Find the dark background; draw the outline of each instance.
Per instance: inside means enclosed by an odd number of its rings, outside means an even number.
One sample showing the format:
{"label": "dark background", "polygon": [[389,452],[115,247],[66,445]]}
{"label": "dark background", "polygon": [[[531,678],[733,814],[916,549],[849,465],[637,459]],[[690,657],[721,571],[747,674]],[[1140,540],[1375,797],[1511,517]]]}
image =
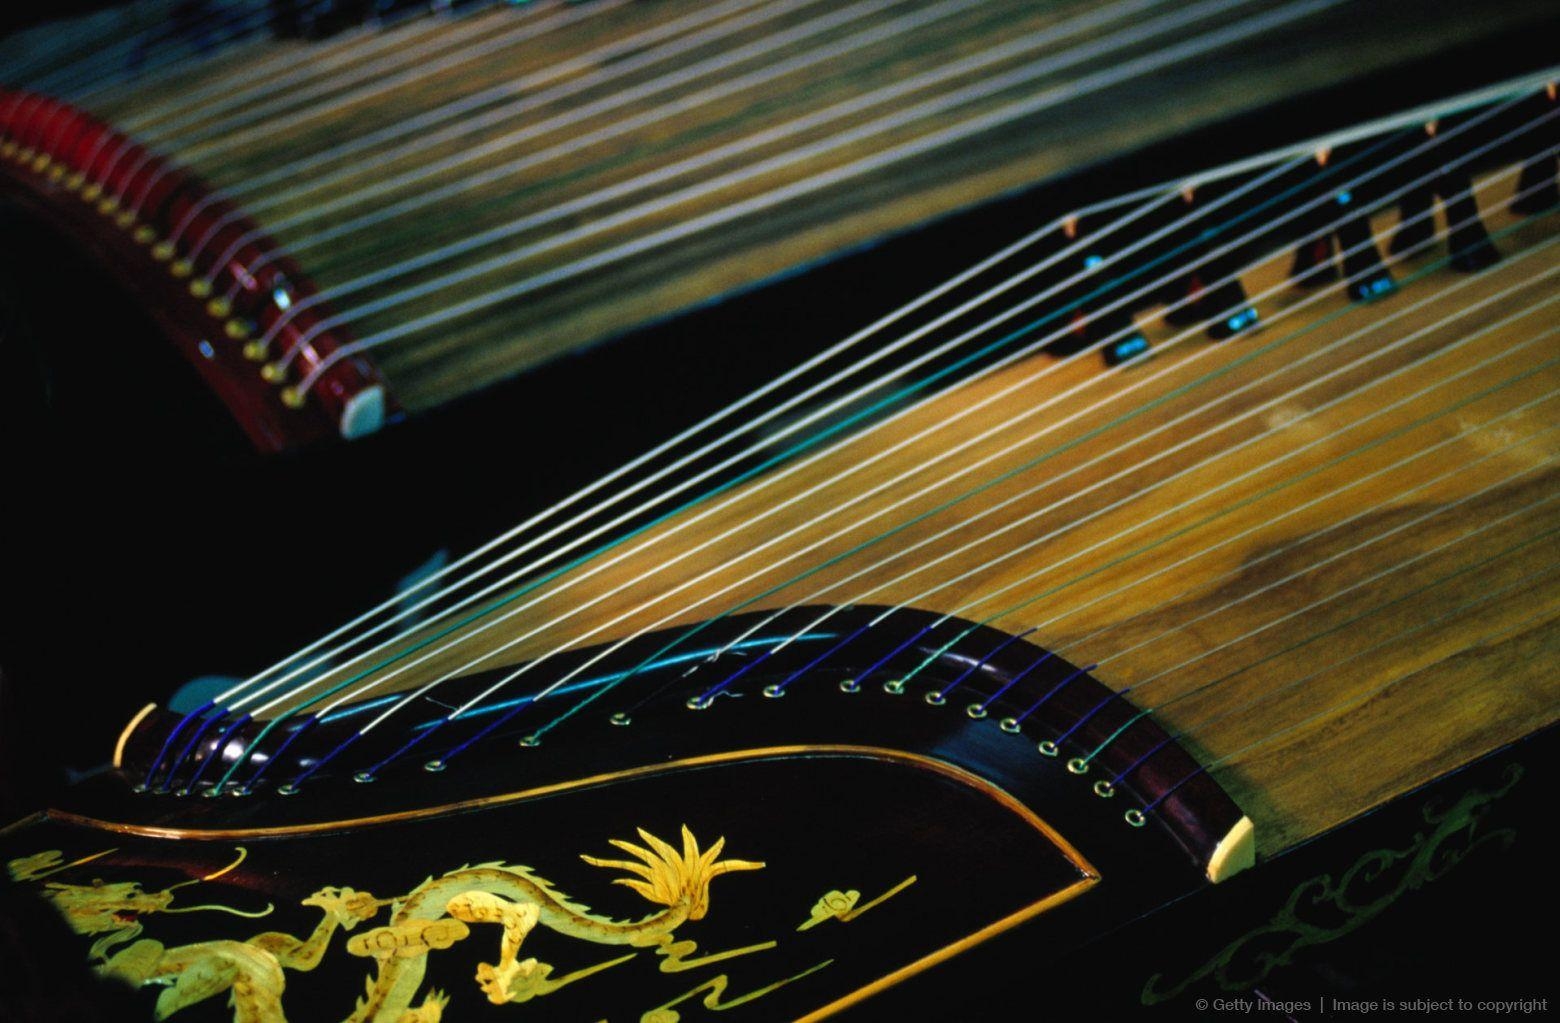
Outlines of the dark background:
{"label": "dark background", "polygon": [[[1536,33],[1478,53],[1454,53],[1383,79],[1300,98],[1257,117],[1196,134],[946,220],[563,360],[360,442],[325,446],[282,457],[257,456],[187,365],[159,338],[134,296],[120,291],[77,247],[0,193],[0,583],[6,598],[0,629],[0,823],[47,805],[73,774],[101,766],[125,719],[196,674],[249,674],[384,597],[399,578],[442,548],[459,554],[578,486],[1077,202],[1103,197],[1540,66],[1553,55]],[[1476,977],[1498,997],[1531,997],[1513,986],[1539,969],[1515,909],[1539,926],[1555,905],[1533,829],[1511,854],[1484,850],[1484,860],[1382,919],[1361,937],[1330,947],[1285,984],[1411,997],[1445,988],[1448,976]],[[43,16],[44,7],[0,9],[0,33]],[[35,936],[49,921],[22,907],[10,924]],[[1009,942],[998,968],[1023,970],[1021,949]],[[49,17],[96,4],[68,0],[47,6]],[[40,955],[39,970],[72,958]]]}

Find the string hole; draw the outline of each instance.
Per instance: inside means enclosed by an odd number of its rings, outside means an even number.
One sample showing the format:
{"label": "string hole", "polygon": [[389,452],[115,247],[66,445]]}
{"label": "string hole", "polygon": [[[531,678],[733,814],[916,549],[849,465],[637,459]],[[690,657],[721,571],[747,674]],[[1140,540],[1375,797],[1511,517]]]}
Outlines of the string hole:
{"label": "string hole", "polygon": [[884,682],[883,687],[884,691],[892,695],[899,695],[904,693],[905,689],[905,679],[895,679]]}
{"label": "string hole", "polygon": [[442,759],[434,759],[427,762],[423,765],[425,770],[429,772],[436,773],[444,771],[447,765]]}
{"label": "string hole", "polygon": [[1110,781],[1101,779],[1094,784],[1093,789],[1096,795],[1102,798],[1110,798],[1114,796],[1115,792],[1115,788]]}
{"label": "string hole", "polygon": [[631,716],[624,712],[616,712],[609,716],[609,721],[612,725],[622,727],[628,726],[632,721]]}
{"label": "string hole", "polygon": [[277,787],[278,794],[285,796],[295,795],[298,791],[298,787],[290,783],[285,783]]}
{"label": "string hole", "polygon": [[1043,755],[1049,757],[1056,757],[1059,753],[1059,749],[1053,740],[1044,740],[1037,744],[1038,751]]}
{"label": "string hole", "polygon": [[973,703],[966,708],[966,713],[971,719],[978,720],[986,718],[988,713],[986,708],[983,704]]}
{"label": "string hole", "polygon": [[219,785],[213,785],[202,793],[202,798],[212,799],[220,797],[223,793],[223,788]]}
{"label": "string hole", "polygon": [[710,705],[710,701],[702,696],[692,696],[686,702],[687,708],[693,710],[706,710]]}
{"label": "string hole", "polygon": [[778,699],[785,695],[785,690],[783,686],[779,684],[771,684],[763,687],[762,692],[765,697]]}
{"label": "string hole", "polygon": [[861,687],[859,681],[852,678],[846,678],[839,681],[839,689],[845,693],[856,693],[860,691]]}
{"label": "string hole", "polygon": [[1089,769],[1089,762],[1083,758],[1073,758],[1067,762],[1067,768],[1069,772],[1077,775],[1081,775],[1087,773]]}
{"label": "string hole", "polygon": [[934,691],[925,694],[924,699],[927,704],[934,706],[941,706],[946,703],[946,699],[942,693]]}
{"label": "string hole", "polygon": [[138,794],[145,794],[148,790],[147,784],[142,783],[137,783],[132,786],[132,791]]}
{"label": "string hole", "polygon": [[1003,731],[1012,734],[1017,734],[1021,731],[1019,722],[1015,718],[1009,717],[1001,720],[999,726]]}
{"label": "string hole", "polygon": [[1146,817],[1142,811],[1135,808],[1129,810],[1124,814],[1124,818],[1128,824],[1134,827],[1143,827],[1147,821]]}
{"label": "string hole", "polygon": [[235,797],[243,797],[252,794],[252,789],[246,785],[239,785],[229,790],[229,795]]}
{"label": "string hole", "polygon": [[182,787],[177,790],[174,793],[177,797],[182,798],[189,795],[190,791],[187,787]]}
{"label": "string hole", "polygon": [[539,746],[541,741],[538,735],[532,734],[524,737],[519,741],[519,745],[524,748],[535,748]]}
{"label": "string hole", "polygon": [[363,784],[373,783],[376,779],[370,771],[358,771],[353,776],[353,780],[358,783]]}

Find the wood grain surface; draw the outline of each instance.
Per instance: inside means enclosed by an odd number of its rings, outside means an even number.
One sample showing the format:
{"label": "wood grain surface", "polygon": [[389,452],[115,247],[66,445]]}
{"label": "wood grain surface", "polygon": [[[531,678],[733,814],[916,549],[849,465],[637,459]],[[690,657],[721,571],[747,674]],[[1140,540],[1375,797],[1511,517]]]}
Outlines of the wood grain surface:
{"label": "wood grain surface", "polygon": [[[1560,247],[1552,216],[1526,220],[1491,212],[1504,262],[1476,276],[1441,269],[1442,250],[1396,268],[1404,289],[1376,303],[1349,305],[1338,291],[1286,287],[1287,254],[1246,274],[1264,327],[1223,344],[1145,318],[1156,354],[1123,370],[1103,371],[1096,356],[1027,358],[685,512],[490,615],[428,662],[371,677],[368,696],[410,687],[448,672],[467,673],[739,610],[803,604],[896,603],[988,621],[1057,651],[1160,716],[1256,821],[1262,850],[1279,851],[1554,720],[1560,692],[1552,667],[1557,639],[1557,432],[1556,301],[1560,294]],[[1480,186],[1487,211],[1510,195],[1510,176]],[[514,685],[529,692],[552,681],[544,660]]]}
{"label": "wood grain surface", "polygon": [[[554,357],[807,263],[1091,162],[1334,82],[1341,68],[1360,75],[1541,18],[1548,5],[1519,1],[1488,10],[1437,2],[1409,5],[1367,0],[1345,3],[1142,72],[1137,62],[1290,8],[1278,0],[1247,0],[1227,5],[1086,0],[915,0],[596,3],[491,9],[449,23],[427,19],[382,32],[363,30],[332,42],[252,45],[184,73],[93,96],[87,105],[226,189],[290,250],[347,315],[358,338],[394,337],[372,351],[405,406],[422,409]],[[501,237],[359,287],[364,276],[507,224]],[[506,286],[522,293],[446,319],[441,311]],[[916,153],[901,151],[989,117],[989,126]],[[788,187],[799,191],[784,203],[764,199]],[[395,294],[414,285],[427,292],[404,302]],[[321,156],[350,141],[346,156]]]}

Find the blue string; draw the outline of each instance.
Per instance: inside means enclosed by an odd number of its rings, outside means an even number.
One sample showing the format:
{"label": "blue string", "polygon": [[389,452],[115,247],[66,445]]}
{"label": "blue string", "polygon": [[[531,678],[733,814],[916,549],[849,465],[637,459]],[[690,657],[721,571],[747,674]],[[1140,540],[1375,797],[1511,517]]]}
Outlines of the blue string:
{"label": "blue string", "polygon": [[219,738],[210,756],[201,761],[191,778],[184,788],[193,791],[212,763],[220,758],[221,751],[236,731],[251,720],[250,714],[244,713],[232,722]]}
{"label": "blue string", "polygon": [[208,700],[202,705],[187,713],[183,717],[165,738],[157,755],[147,772],[143,782],[143,787],[151,790],[154,776],[162,764],[172,744],[193,719],[216,705],[214,700]]}
{"label": "blue string", "polygon": [[436,731],[439,725],[435,724],[434,726],[420,731],[396,750],[378,762],[367,768],[365,773],[371,776],[376,774],[384,767],[399,758]]}
{"label": "blue string", "polygon": [[1092,664],[1085,667],[1078,668],[1064,678],[1043,695],[1014,720],[1020,723],[1033,713],[1044,703],[1075,679],[1093,670],[1098,665]]}
{"label": "blue string", "polygon": [[993,703],[999,699],[1013,687],[1039,667],[1053,657],[1052,651],[1045,651],[1042,656],[1033,662],[996,691],[993,695],[979,705],[981,710],[985,710]]}
{"label": "blue string", "polygon": [[1007,637],[979,661],[967,669],[952,682],[938,693],[938,697],[943,699],[970,676],[988,663],[990,659],[998,654],[1009,646],[1035,631],[1037,627],[1032,627],[1024,632]]}
{"label": "blue string", "polygon": [[922,628],[866,670],[860,673],[858,677],[863,679],[871,675],[881,668],[896,656],[912,645],[923,636],[942,623],[946,619],[938,619]]}
{"label": "blue string", "polygon": [[1117,784],[1143,764],[1161,749],[1175,740],[1176,736],[1168,734],[1166,737],[1131,763],[1111,779],[1111,785]]}
{"label": "blue string", "polygon": [[191,736],[176,759],[172,761],[159,791],[165,791],[171,787],[178,772],[199,742],[212,727],[229,715],[231,711],[222,708],[221,713],[204,720],[200,726]]}
{"label": "blue string", "polygon": [[707,702],[748,673],[763,664],[780,649],[780,643],[740,668],[726,678],[709,689],[699,697],[700,702]]}
{"label": "blue string", "polygon": [[321,721],[320,717],[312,713],[289,734],[278,748],[276,752],[262,762],[257,770],[253,773],[245,784],[245,788],[253,788],[272,764],[279,762],[284,752],[305,732]]}
{"label": "blue string", "polygon": [[1132,687],[1128,687],[1119,693],[1110,693],[1105,697],[1062,734],[1052,741],[1058,747],[1063,743],[1096,714],[1118,696],[1123,697],[1130,692]]}
{"label": "blue string", "polygon": [[811,671],[828,658],[858,637],[874,624],[870,621],[863,625],[803,667],[794,672],[776,686],[778,690],[783,691],[793,682],[801,676]]}
{"label": "blue string", "polygon": [[339,743],[337,747],[293,778],[288,784],[291,788],[295,789],[343,751],[363,736],[364,732],[355,732]]}

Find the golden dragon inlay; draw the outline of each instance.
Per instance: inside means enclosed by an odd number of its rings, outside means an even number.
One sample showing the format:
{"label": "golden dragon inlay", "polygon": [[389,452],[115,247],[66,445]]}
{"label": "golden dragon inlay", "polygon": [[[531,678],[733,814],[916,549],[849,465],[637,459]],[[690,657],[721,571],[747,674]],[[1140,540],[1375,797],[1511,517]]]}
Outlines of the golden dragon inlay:
{"label": "golden dragon inlay", "polygon": [[[450,998],[433,989],[421,996],[428,955],[469,938],[473,926],[494,925],[501,928],[497,962],[478,964],[475,980],[492,1004],[520,1003],[549,994],[571,983],[629,961],[643,950],[654,950],[660,972],[674,973],[773,948],[775,941],[700,955],[695,941],[677,939],[676,929],[709,913],[711,882],[725,873],[763,869],[764,863],[721,858],[724,838],[702,850],[690,829],[682,826],[680,849],[640,828],[641,844],[619,839],[609,841],[630,859],[580,857],[591,866],[627,873],[614,880],[659,908],[638,920],[615,920],[570,899],[529,867],[495,862],[463,867],[429,879],[403,895],[389,900],[349,888],[326,887],[301,901],[322,911],[321,921],[306,938],[268,931],[243,941],[211,940],[170,948],[152,938],[137,940],[110,955],[110,949],[141,934],[140,914],[169,911],[175,888],[220,876],[242,861],[244,853],[225,870],[147,894],[135,883],[66,885],[50,882],[44,890],[78,933],[103,935],[91,949],[99,972],[134,984],[163,986],[155,1007],[158,1020],[226,991],[237,1023],[284,1023],[285,971],[311,971],[322,961],[337,930],[352,931],[390,907],[389,921],[354,935],[346,944],[347,954],[373,960],[375,968],[347,1023],[437,1023]],[[561,975],[548,963],[520,955],[527,936],[539,927],[594,944],[626,947],[629,952]],[[58,851],[10,861],[12,878],[26,882],[99,857],[102,853],[64,865]],[[241,912],[226,906],[197,907]]]}

